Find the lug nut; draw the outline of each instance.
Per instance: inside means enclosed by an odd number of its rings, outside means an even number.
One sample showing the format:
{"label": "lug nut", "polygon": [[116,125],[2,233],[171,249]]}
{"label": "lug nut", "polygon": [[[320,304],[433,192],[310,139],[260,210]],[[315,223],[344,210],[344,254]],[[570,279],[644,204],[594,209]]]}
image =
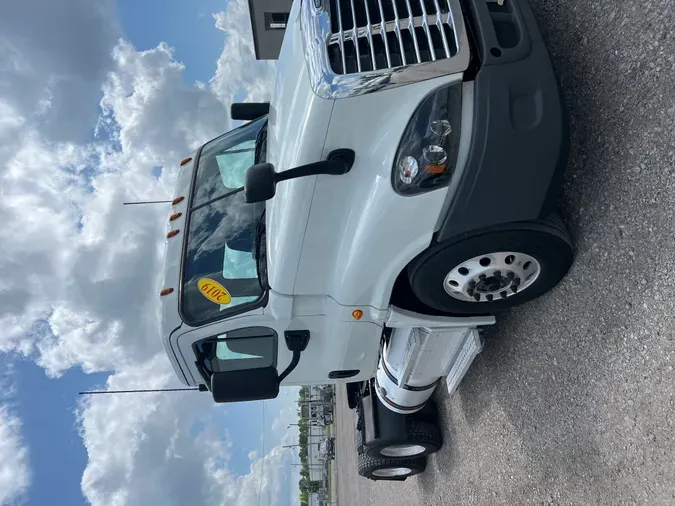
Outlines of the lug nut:
{"label": "lug nut", "polygon": [[513,279],[515,275],[514,274],[513,272],[508,272],[506,277],[509,279]]}
{"label": "lug nut", "polygon": [[476,285],[476,282],[475,281],[471,281],[468,283],[468,287],[471,289],[474,289]]}
{"label": "lug nut", "polygon": [[486,275],[485,274],[481,274],[480,276],[479,274],[479,280],[483,281],[484,280],[486,279]]}
{"label": "lug nut", "polygon": [[508,294],[507,293],[506,291],[502,291],[501,293],[500,291],[500,295],[502,299],[506,299]]}
{"label": "lug nut", "polygon": [[494,277],[499,278],[502,276],[500,271],[495,271],[493,274]]}
{"label": "lug nut", "polygon": [[488,302],[492,302],[493,300],[493,296],[492,294],[488,294],[487,293],[486,298]]}
{"label": "lug nut", "polygon": [[476,301],[480,301],[480,295],[479,293],[475,293],[473,296]]}
{"label": "lug nut", "polygon": [[517,289],[518,289],[517,285],[513,285],[511,288],[511,289],[514,294],[517,293]]}
{"label": "lug nut", "polygon": [[474,290],[471,288],[470,287],[467,291],[467,293],[469,296],[473,296],[474,294]]}
{"label": "lug nut", "polygon": [[516,278],[512,280],[512,283],[517,286],[521,283],[521,282],[520,278]]}

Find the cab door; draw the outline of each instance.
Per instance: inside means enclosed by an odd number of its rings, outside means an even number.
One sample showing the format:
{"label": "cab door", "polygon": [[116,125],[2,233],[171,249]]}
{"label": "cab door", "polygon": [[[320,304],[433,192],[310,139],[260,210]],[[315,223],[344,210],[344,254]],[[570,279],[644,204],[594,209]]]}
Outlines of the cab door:
{"label": "cab door", "polygon": [[282,322],[260,314],[248,314],[192,329],[182,333],[178,332],[172,340],[172,345],[177,351],[179,361],[183,364],[188,382],[193,385],[206,384],[206,380],[197,365],[199,354],[204,351],[200,346],[205,340],[220,341],[224,342],[214,346],[213,352],[215,357],[224,360],[228,353],[232,353],[232,360],[238,360],[237,367],[247,367],[256,368],[256,353],[254,345],[240,349],[236,346],[230,346],[223,343],[229,339],[240,339],[242,334],[246,334],[245,329],[265,329],[266,333],[259,330],[258,334],[253,333],[248,339],[252,339],[257,336],[264,340],[269,335],[273,335],[274,346],[272,359],[279,375],[287,367],[291,360],[292,353],[286,348],[284,333],[288,326],[288,321]]}

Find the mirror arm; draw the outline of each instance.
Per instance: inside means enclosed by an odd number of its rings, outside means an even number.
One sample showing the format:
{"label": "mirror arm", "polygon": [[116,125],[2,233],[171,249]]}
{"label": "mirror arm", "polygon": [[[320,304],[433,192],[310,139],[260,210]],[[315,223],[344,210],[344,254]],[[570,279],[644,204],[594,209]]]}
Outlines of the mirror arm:
{"label": "mirror arm", "polygon": [[290,363],[286,369],[280,374],[278,380],[280,384],[297,366],[299,362],[301,354],[301,351],[297,350],[293,352],[292,359]]}
{"label": "mirror arm", "polygon": [[327,160],[312,163],[304,165],[278,173],[275,178],[276,182],[313,175],[343,175],[350,171],[353,165],[355,157],[354,151],[350,149],[338,149],[329,153]]}
{"label": "mirror arm", "polygon": [[295,331],[286,331],[284,335],[286,343],[288,349],[293,352],[292,359],[288,366],[279,376],[278,382],[281,383],[298,365],[302,351],[306,349],[309,342],[310,334],[308,330],[297,330]]}

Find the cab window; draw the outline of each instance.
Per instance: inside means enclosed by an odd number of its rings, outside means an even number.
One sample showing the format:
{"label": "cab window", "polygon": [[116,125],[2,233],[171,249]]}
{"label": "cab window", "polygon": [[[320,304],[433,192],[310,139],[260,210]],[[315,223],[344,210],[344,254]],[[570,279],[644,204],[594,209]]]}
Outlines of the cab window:
{"label": "cab window", "polygon": [[274,330],[264,327],[252,327],[235,330],[196,342],[193,346],[197,366],[208,385],[211,374],[215,372],[225,372],[248,369],[258,369],[276,366],[277,344],[277,335]]}
{"label": "cab window", "polygon": [[207,143],[203,148],[198,161],[188,221],[188,235],[183,270],[182,311],[183,319],[194,326],[226,316],[241,306],[242,310],[260,301],[264,293],[264,284],[260,277],[257,256],[265,203],[248,204],[243,201],[243,192],[236,192],[243,184],[246,170],[256,162],[255,156],[258,138],[266,120],[260,119]]}

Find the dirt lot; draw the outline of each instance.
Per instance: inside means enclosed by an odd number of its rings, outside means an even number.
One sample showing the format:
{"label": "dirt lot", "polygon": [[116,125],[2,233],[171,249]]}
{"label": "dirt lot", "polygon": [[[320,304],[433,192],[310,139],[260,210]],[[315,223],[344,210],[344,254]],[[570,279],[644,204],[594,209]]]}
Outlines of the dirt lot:
{"label": "dirt lot", "polygon": [[675,179],[675,6],[672,0],[634,2],[562,0],[531,1],[559,74],[571,120],[572,146],[565,186],[563,209],[579,250],[572,272],[556,290],[541,299],[500,317],[497,326],[488,334],[485,348],[452,400],[442,391],[438,397],[444,424],[445,447],[430,461],[427,473],[401,484],[372,482],[356,477],[352,418],[341,391],[338,397],[338,484],[340,505],[572,504],[675,504]]}

